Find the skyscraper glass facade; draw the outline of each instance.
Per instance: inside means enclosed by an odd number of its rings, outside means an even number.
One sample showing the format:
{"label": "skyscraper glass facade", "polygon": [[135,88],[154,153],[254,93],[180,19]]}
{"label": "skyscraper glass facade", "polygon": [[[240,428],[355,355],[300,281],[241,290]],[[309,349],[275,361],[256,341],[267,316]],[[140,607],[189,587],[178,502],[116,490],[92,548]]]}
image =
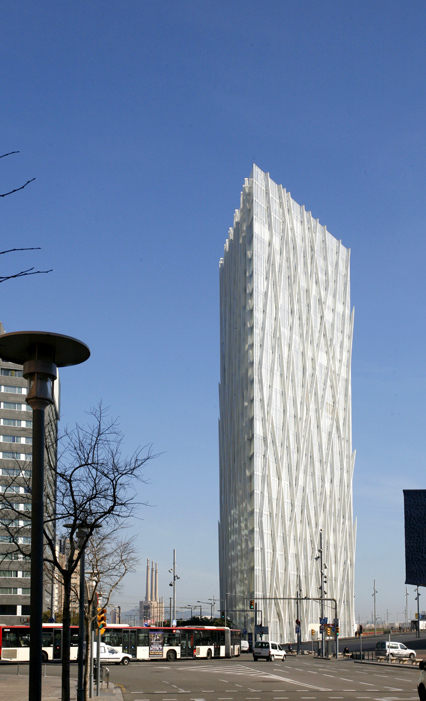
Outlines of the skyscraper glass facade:
{"label": "skyscraper glass facade", "polygon": [[[238,626],[252,631],[255,619],[249,609],[250,598],[256,600],[258,621],[269,628],[269,639],[281,642],[295,640],[295,620],[300,618],[303,638],[307,639],[310,626],[319,622],[321,605],[317,599],[323,596],[324,615],[333,620],[337,611],[341,635],[354,633],[354,583],[355,529],[352,501],[354,455],[352,448],[351,401],[351,364],[353,320],[350,304],[350,252],[281,187],[255,165],[250,178],[246,180],[220,264],[221,359],[219,444],[220,448],[220,508],[219,543],[221,602]],[[323,581],[320,570],[320,539],[322,543]]]}

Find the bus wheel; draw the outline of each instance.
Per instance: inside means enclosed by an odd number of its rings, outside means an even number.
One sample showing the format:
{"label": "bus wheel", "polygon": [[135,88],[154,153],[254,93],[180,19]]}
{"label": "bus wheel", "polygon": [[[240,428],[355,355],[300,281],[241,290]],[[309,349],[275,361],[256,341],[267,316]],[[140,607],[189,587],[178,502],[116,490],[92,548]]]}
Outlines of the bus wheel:
{"label": "bus wheel", "polygon": [[212,659],[212,652],[210,648],[207,651],[207,658],[208,660]]}
{"label": "bus wheel", "polygon": [[175,650],[169,650],[167,653],[167,660],[170,661],[176,661],[177,656]]}
{"label": "bus wheel", "polygon": [[42,662],[44,663],[48,661],[48,654],[44,651],[42,651]]}

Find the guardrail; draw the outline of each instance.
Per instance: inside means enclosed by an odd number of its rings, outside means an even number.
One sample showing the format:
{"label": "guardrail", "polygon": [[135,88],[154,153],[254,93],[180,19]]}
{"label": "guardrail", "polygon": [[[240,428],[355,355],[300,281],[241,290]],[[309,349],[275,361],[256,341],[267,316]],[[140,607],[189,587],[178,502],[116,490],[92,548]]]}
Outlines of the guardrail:
{"label": "guardrail", "polygon": [[416,659],[413,660],[407,657],[391,656],[390,661],[388,656],[377,656],[374,650],[361,651],[354,651],[348,656],[355,660],[363,660],[379,662],[389,664],[403,664],[411,666],[418,666],[420,660]]}

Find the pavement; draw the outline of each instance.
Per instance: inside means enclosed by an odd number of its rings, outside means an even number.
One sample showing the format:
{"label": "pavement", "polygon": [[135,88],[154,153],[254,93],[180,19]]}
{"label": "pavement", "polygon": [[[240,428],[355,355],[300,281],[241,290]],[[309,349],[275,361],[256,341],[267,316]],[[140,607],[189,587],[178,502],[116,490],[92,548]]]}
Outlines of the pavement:
{"label": "pavement", "polygon": [[[0,698],[6,701],[27,701],[28,697],[28,675],[16,675],[8,674],[0,676]],[[61,678],[56,676],[43,676],[42,683],[42,701],[60,701],[61,697]],[[120,687],[115,685],[110,682],[108,689],[106,682],[103,682],[100,689],[99,696],[93,696],[94,701],[123,701],[123,695]],[[72,701],[76,701],[77,695],[77,685],[75,679],[71,679],[70,692],[70,697]],[[95,689],[94,694],[97,694]]]}

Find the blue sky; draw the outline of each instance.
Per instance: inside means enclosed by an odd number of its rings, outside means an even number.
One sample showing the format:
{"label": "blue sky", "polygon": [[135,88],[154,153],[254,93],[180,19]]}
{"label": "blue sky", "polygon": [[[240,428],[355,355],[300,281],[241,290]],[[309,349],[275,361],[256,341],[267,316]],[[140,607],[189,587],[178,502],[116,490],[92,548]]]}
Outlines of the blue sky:
{"label": "blue sky", "polygon": [[[217,555],[219,323],[218,263],[245,177],[255,161],[350,249],[355,328],[353,356],[353,445],[357,452],[354,486],[354,512],[358,521],[356,573],[356,612],[363,619],[371,616],[374,579],[376,583],[378,616],[403,621],[405,606],[403,489],[424,488],[425,354],[425,54],[426,4],[415,1],[335,2],[223,0],[52,2],[20,0],[1,6],[1,153],[19,149],[21,154],[0,160],[0,193],[36,178],[25,190],[0,201],[3,250],[18,246],[41,246],[42,251],[2,256],[2,275],[31,265],[54,272],[1,285],[1,318],[6,330],[49,330],[74,336],[88,344],[93,355],[85,365],[61,371],[63,424],[85,420],[85,412],[101,400],[120,421],[128,453],[149,442],[160,456],[148,465],[140,499],[150,502],[136,526],[141,556],[141,571],[129,577],[117,602],[129,609],[145,596],[145,559],[158,561],[160,593],[168,602],[173,548],[177,550],[178,605],[219,596]],[[408,587],[410,613],[415,611],[413,587]]]}

